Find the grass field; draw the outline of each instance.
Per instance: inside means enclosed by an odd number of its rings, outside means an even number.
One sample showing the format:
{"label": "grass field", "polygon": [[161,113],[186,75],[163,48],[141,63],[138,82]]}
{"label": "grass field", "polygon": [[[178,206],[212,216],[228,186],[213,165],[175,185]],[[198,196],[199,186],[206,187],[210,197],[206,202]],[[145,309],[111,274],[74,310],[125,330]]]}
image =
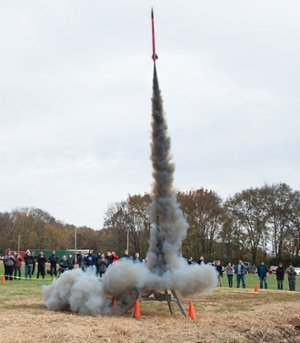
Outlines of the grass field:
{"label": "grass field", "polygon": [[[248,274],[245,276],[246,284],[246,288],[254,289],[256,283],[260,284],[259,283],[259,277],[255,274]],[[41,287],[41,285],[46,284],[52,283],[52,279],[50,275],[46,275],[45,279],[39,278],[41,279],[36,279],[36,271],[34,277],[29,282],[36,284],[37,287]],[[275,274],[267,275],[268,289],[273,290],[277,290],[277,283]],[[25,270],[26,269],[22,268],[22,279],[21,281],[15,280],[11,283],[17,282],[17,284],[23,283],[24,281],[27,285],[28,281],[25,280]],[[226,274],[224,274],[223,279],[223,287],[228,287],[228,283]],[[284,284],[284,290],[289,290],[287,277],[285,277]],[[300,290],[300,277],[297,277],[296,285],[296,289]],[[233,286],[235,289],[236,285],[236,278],[234,274],[233,281]],[[1,277],[4,273],[3,267],[1,265],[0,270]],[[242,285],[240,282],[240,287],[242,287]]]}
{"label": "grass field", "polygon": [[[206,343],[279,342],[300,342],[300,330],[291,324],[291,317],[293,313],[300,313],[300,278],[297,279],[296,292],[289,292],[285,279],[285,291],[278,291],[275,275],[268,275],[269,289],[254,293],[254,287],[258,280],[258,275],[246,275],[247,289],[235,288],[235,278],[233,288],[228,288],[226,274],[223,279],[224,286],[215,290],[212,295],[199,296],[192,299],[181,298],[182,305],[188,311],[189,301],[193,301],[197,317],[197,321],[187,320],[182,315],[174,304],[175,315],[170,315],[166,302],[141,302],[141,320],[130,319],[130,313],[123,316],[85,316],[65,311],[49,311],[44,304],[41,294],[41,288],[43,284],[50,284],[53,280],[48,275],[44,279],[20,280],[6,281],[5,285],[0,285],[0,343],[25,343],[29,342],[44,343],[67,343],[103,342],[132,343],[183,342]],[[0,268],[0,276],[4,270]]]}

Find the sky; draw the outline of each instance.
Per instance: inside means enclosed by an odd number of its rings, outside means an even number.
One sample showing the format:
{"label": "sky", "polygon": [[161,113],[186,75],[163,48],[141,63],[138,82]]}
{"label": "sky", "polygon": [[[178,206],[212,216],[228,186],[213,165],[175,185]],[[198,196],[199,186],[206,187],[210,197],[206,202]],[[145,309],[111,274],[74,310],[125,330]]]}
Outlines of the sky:
{"label": "sky", "polygon": [[127,199],[128,194],[143,194],[150,191],[152,182],[150,154],[152,75],[153,71],[151,32],[151,6],[154,10],[156,37],[157,69],[172,145],[171,149],[176,168],[174,187],[181,191],[204,188],[215,192],[224,199],[247,188],[283,182],[296,190],[300,189],[299,129],[300,29],[300,2],[295,1],[185,0],[145,1],[135,0],[63,0],[17,0],[0,2],[0,213],[22,207],[36,207],[48,212],[58,220],[71,224],[101,229],[108,205]]}

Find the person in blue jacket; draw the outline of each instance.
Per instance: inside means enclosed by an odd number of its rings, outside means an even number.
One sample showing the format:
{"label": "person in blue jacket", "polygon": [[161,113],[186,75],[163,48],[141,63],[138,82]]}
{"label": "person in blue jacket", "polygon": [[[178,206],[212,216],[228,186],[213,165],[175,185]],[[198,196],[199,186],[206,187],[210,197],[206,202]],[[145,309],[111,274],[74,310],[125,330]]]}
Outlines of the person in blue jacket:
{"label": "person in blue jacket", "polygon": [[260,285],[260,289],[263,289],[263,283],[266,290],[268,288],[267,281],[267,275],[268,269],[266,265],[265,265],[263,261],[262,261],[260,265],[257,269],[258,277],[259,275]]}
{"label": "person in blue jacket", "polygon": [[235,271],[237,283],[237,288],[241,287],[240,286],[240,281],[242,281],[242,284],[243,288],[246,288],[245,277],[245,265],[244,265],[242,260],[239,260],[238,263],[235,268]]}
{"label": "person in blue jacket", "polygon": [[86,262],[87,268],[94,268],[95,262],[95,256],[93,254],[93,250],[89,250],[89,252],[87,256],[86,257]]}

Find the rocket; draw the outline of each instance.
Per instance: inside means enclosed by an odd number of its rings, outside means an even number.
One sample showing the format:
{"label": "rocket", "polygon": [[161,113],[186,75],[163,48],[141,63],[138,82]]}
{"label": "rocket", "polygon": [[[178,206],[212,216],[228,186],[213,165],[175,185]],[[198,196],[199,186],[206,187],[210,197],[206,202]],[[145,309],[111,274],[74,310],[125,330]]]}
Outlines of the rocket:
{"label": "rocket", "polygon": [[155,38],[154,20],[154,18],[153,9],[152,7],[151,14],[152,31],[152,45],[153,53],[152,58],[155,64],[156,59],[158,59],[158,56],[156,55]]}

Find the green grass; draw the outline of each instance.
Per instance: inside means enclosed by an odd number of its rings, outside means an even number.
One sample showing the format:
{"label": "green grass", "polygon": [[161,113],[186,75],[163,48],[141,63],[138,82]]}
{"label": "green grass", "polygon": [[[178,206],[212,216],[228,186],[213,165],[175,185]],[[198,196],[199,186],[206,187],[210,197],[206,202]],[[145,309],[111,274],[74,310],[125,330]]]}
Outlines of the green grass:
{"label": "green grass", "polygon": [[[13,289],[16,288],[14,296],[20,295],[21,297],[25,291],[27,295],[29,290],[31,295],[35,294],[40,293],[41,287],[44,284],[49,284],[53,281],[50,275],[46,275],[45,279],[39,278],[38,280],[36,277],[36,270],[34,275],[31,280],[25,280],[25,269],[23,266],[22,271],[22,279],[20,280],[6,281]],[[259,286],[259,277],[255,274],[248,274],[245,276],[246,288],[254,289],[256,282]],[[272,290],[277,290],[277,283],[276,276],[273,274],[267,276],[268,288]],[[223,282],[223,287],[228,287],[228,279],[225,273],[222,280]],[[284,290],[289,290],[287,277],[285,277],[284,284]],[[300,276],[296,282],[296,290],[300,288]],[[236,286],[236,277],[234,274],[233,279],[233,288],[237,287]],[[2,266],[0,268],[0,276],[4,275],[4,270]],[[28,287],[28,283],[32,284]],[[240,287],[242,287],[242,283],[240,283]],[[23,287],[26,285],[25,290]]]}
{"label": "green grass", "polygon": [[[233,288],[229,288],[226,274],[224,274],[223,281],[223,287],[217,287],[212,295],[202,295],[193,299],[195,310],[200,313],[212,312],[217,313],[245,312],[254,310],[257,305],[269,304],[274,302],[279,303],[298,300],[300,285],[300,278],[298,278],[296,285],[296,292],[282,292],[277,290],[276,275],[267,275],[269,289],[254,293],[255,284],[260,282],[257,275],[249,274],[245,276],[247,289],[236,289],[236,278],[234,275],[233,284]],[[33,313],[37,315],[43,314],[46,309],[41,293],[42,286],[52,283],[52,278],[48,275],[43,279],[37,279],[36,275],[30,280],[7,280],[5,285],[0,285],[0,313],[10,310],[26,310],[29,306]],[[142,306],[144,310],[160,312],[168,312],[168,305],[164,302],[152,302],[143,302]],[[183,305],[187,310],[189,303],[189,299],[181,299]],[[288,291],[288,281],[286,277],[284,284],[284,290]],[[173,303],[173,308],[174,312],[179,312],[177,305]],[[3,272],[3,267],[0,267],[0,275],[2,278]],[[22,272],[24,276],[24,267]]]}
{"label": "green grass", "polygon": [[[41,278],[37,279],[35,271],[35,276],[33,276],[31,280],[25,280],[25,268],[22,268],[21,280],[7,280],[4,287],[0,283],[0,287],[2,286],[0,293],[0,299],[3,300],[6,298],[4,290],[9,290],[9,297],[19,298],[21,299],[25,297],[32,296],[41,296],[41,289],[43,284],[49,284],[52,282],[52,278],[48,275],[43,279]],[[4,273],[4,269],[2,265],[0,268],[0,278],[2,282],[2,276]]]}
{"label": "green grass", "polygon": [[[260,285],[259,282],[259,278],[257,274],[246,274],[245,277],[246,288],[250,288],[254,289],[256,283],[258,283],[258,287]],[[267,279],[268,289],[275,290],[277,290],[277,282],[275,273],[267,276]],[[226,275],[225,273],[222,280],[223,282],[223,287],[228,287],[228,280]],[[289,290],[287,277],[285,277],[284,282],[284,290]],[[299,290],[300,282],[300,278],[298,279],[297,277],[296,285],[296,289],[298,288]],[[233,287],[236,287],[236,277],[234,274],[233,279]],[[242,283],[240,283],[240,287],[242,287]],[[297,284],[297,280],[299,284],[298,286]]]}

